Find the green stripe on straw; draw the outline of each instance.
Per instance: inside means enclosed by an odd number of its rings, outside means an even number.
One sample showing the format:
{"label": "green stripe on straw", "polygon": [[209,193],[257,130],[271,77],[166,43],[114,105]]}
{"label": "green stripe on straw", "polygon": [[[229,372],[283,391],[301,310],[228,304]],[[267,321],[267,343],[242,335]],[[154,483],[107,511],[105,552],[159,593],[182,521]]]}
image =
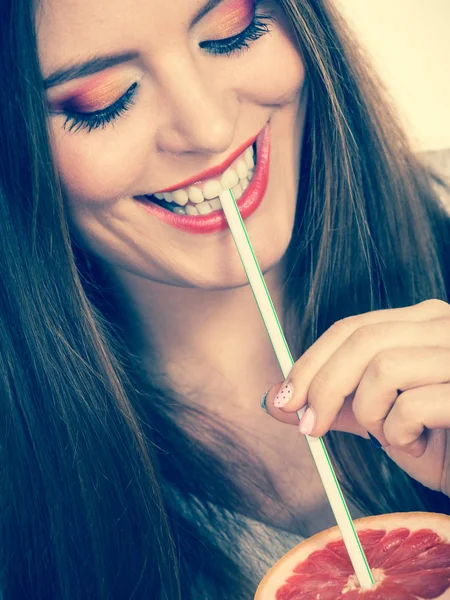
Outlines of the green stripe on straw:
{"label": "green stripe on straw", "polygon": [[[220,193],[220,200],[237,249],[261,316],[265,325],[283,376],[287,377],[294,363],[291,353],[288,346],[265,282],[235,200],[233,194],[230,190]],[[317,438],[305,436],[345,545],[361,588],[369,590],[375,583],[341,489],[322,438]],[[297,412],[299,419],[303,414],[304,408]]]}

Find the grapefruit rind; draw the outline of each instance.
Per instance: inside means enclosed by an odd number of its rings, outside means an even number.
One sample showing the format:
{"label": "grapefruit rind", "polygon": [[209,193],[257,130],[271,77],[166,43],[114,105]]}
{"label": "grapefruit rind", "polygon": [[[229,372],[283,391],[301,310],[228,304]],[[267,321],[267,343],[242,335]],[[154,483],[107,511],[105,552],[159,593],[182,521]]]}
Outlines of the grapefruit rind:
{"label": "grapefruit rind", "polygon": [[[294,572],[295,567],[305,560],[316,550],[323,550],[327,544],[342,539],[338,527],[334,527],[317,534],[305,540],[295,547],[280,559],[267,573],[260,583],[253,600],[275,600],[279,589]],[[404,527],[408,528],[411,532],[420,529],[430,529],[438,533],[444,542],[450,542],[450,516],[436,513],[422,512],[409,512],[407,513],[393,513],[361,518],[353,521],[356,531],[382,529],[388,532],[392,530]],[[435,600],[450,600],[450,592],[449,590]]]}

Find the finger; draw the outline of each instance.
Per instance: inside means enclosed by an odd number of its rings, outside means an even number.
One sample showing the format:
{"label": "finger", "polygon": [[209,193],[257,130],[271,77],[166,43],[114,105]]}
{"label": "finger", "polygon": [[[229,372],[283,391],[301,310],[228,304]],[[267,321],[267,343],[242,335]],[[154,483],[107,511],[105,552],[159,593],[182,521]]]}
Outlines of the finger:
{"label": "finger", "polygon": [[[337,431],[348,432],[368,439],[367,431],[357,422],[353,414],[352,405],[353,395],[350,395],[346,400],[333,425],[332,429]],[[286,413],[281,410],[273,406],[273,399],[283,385],[282,383],[278,383],[268,390],[265,395],[264,404],[264,408],[268,414],[277,420],[286,424],[298,426],[299,419],[296,413]]]}
{"label": "finger", "polygon": [[[426,322],[392,323],[382,323],[364,326],[353,333],[329,359],[312,380],[307,396],[307,401],[316,416],[315,424],[311,434],[315,436],[322,436],[329,430],[346,397],[357,388],[368,366],[377,354],[388,349],[401,349],[409,346],[419,348],[423,346],[425,340],[431,346],[438,348],[450,348],[450,319],[441,319]],[[294,380],[294,389],[297,384]]]}
{"label": "finger", "polygon": [[445,467],[445,450],[447,442],[447,437],[446,430],[442,429],[427,429],[426,434],[427,446],[425,452],[419,457],[408,454],[399,447],[389,446],[385,449],[385,453],[404,471],[430,489],[441,491],[449,487],[443,487],[446,483],[443,478],[446,474]]}
{"label": "finger", "polygon": [[278,383],[269,389],[266,395],[266,403],[265,407],[268,413],[275,419],[284,423],[294,425],[298,425],[298,417],[294,412],[293,414],[285,413],[281,410],[275,407],[273,401],[276,395],[279,391],[283,384],[284,383]]}
{"label": "finger", "polygon": [[[426,386],[443,383],[450,381],[450,348],[396,348],[378,353],[369,364],[356,390],[353,401],[353,412],[356,420],[384,446],[389,444],[384,434],[384,422],[395,403],[403,396],[406,391],[415,388],[420,388],[426,391]],[[421,448],[425,447],[422,439]]]}
{"label": "finger", "polygon": [[[348,432],[368,438],[367,432],[356,420],[353,414],[352,409],[353,393],[346,400],[332,427],[333,430]],[[273,401],[275,397],[280,391],[284,384],[283,382],[279,382],[271,387],[264,395],[261,401],[261,407],[272,417],[281,422],[293,425],[298,425],[299,419],[296,413],[287,413],[275,407]]]}
{"label": "finger", "polygon": [[450,428],[450,383],[426,386],[412,389],[402,393],[392,408],[384,423],[383,431],[386,439],[391,446],[416,456],[421,456],[427,448],[427,430],[446,429]]}
{"label": "finger", "polygon": [[369,438],[367,430],[357,421],[353,413],[352,405],[353,403],[353,394],[352,394],[346,398],[344,403],[332,425],[331,429],[333,430],[351,433],[355,435],[358,435],[367,439]]}
{"label": "finger", "polygon": [[291,384],[293,389],[295,379],[295,393],[292,394],[292,399],[282,408],[288,412],[295,412],[306,404],[308,391],[312,381],[318,372],[345,341],[362,327],[384,323],[388,326],[394,322],[402,323],[407,322],[420,322],[433,319],[446,318],[450,319],[450,305],[440,300],[428,300],[416,305],[403,308],[374,311],[342,319],[334,324],[309,348],[303,354],[295,363],[286,381]]}

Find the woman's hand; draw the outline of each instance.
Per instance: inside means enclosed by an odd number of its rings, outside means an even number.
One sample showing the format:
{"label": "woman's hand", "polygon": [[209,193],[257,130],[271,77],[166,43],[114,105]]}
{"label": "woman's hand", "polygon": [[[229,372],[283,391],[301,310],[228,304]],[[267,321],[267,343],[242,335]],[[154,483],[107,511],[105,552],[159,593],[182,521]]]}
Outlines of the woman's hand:
{"label": "woman's hand", "polygon": [[285,383],[272,387],[267,396],[267,409],[272,416],[281,421],[294,424],[298,423],[297,410],[308,407],[299,424],[300,432],[322,437],[330,428],[368,437],[367,432],[376,438],[390,457],[414,478],[429,487],[450,494],[450,305],[440,300],[429,300],[410,307],[376,311],[344,319],[336,323],[309,348],[294,365]]}

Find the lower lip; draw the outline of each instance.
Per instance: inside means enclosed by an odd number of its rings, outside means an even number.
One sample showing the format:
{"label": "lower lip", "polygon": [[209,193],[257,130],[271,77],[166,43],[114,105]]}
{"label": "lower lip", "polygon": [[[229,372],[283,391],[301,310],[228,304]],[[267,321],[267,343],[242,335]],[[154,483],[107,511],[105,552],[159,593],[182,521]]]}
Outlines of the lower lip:
{"label": "lower lip", "polygon": [[[255,172],[252,179],[244,193],[237,203],[239,211],[243,219],[249,218],[262,202],[268,182],[270,155],[270,129],[268,123],[256,138],[257,160]],[[220,231],[229,227],[222,209],[202,216],[181,216],[166,210],[154,203],[148,203],[138,200],[144,209],[172,227],[190,233],[210,233]]]}

